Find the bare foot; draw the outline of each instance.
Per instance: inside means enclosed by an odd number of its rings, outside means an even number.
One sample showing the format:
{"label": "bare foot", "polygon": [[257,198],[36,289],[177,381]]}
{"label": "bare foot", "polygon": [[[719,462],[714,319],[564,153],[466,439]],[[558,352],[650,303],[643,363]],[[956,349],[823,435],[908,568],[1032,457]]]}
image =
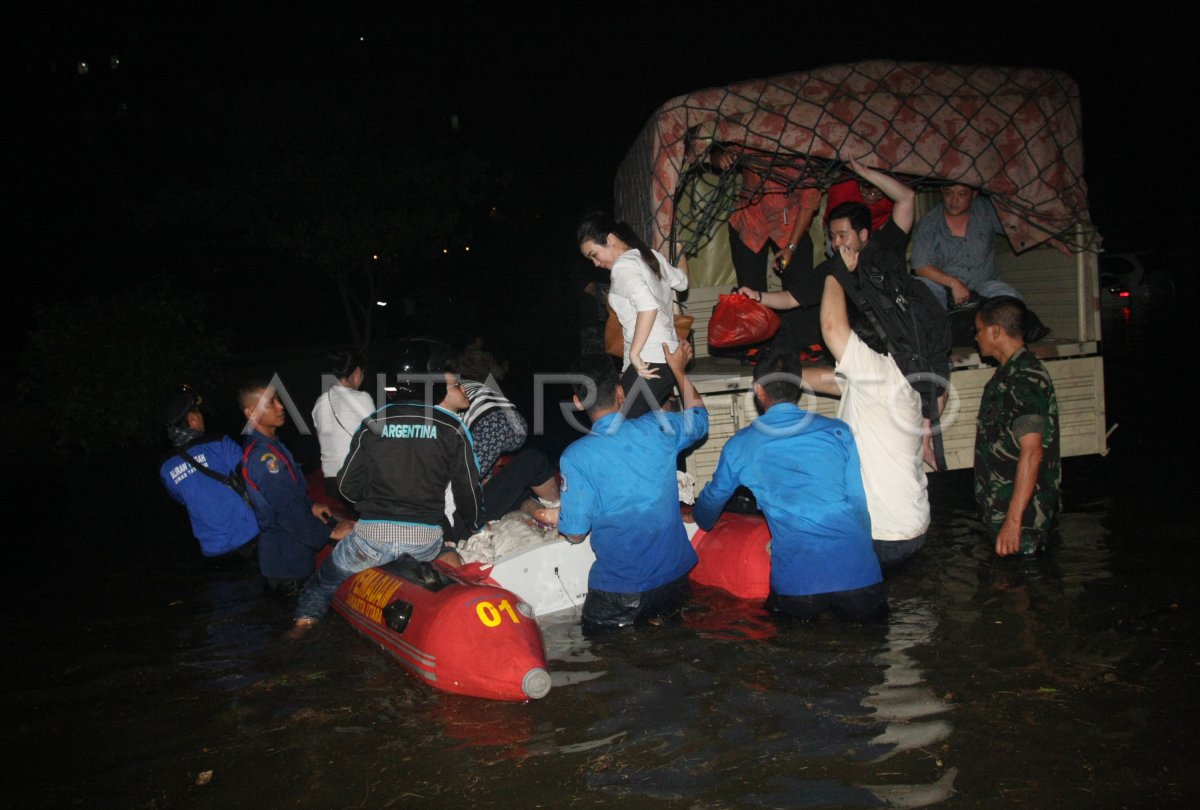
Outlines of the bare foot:
{"label": "bare foot", "polygon": [[549,526],[557,526],[560,509],[559,507],[544,507],[534,510],[533,516],[539,523]]}
{"label": "bare foot", "polygon": [[285,635],[289,639],[294,640],[298,640],[302,638],[316,625],[318,620],[310,617],[303,617],[295,620],[293,626]]}

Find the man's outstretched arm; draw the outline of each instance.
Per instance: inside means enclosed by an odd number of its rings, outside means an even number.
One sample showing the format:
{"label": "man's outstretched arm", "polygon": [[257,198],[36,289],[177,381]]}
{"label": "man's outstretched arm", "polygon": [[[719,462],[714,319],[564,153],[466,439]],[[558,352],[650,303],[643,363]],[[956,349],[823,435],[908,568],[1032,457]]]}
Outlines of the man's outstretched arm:
{"label": "man's outstretched arm", "polygon": [[851,169],[863,179],[875,186],[893,201],[892,219],[900,229],[906,233],[911,233],[915,218],[915,192],[898,180],[882,172],[865,166],[855,159],[851,159],[848,163]]}
{"label": "man's outstretched arm", "polygon": [[836,278],[831,275],[826,277],[820,308],[820,324],[826,347],[830,350],[835,360],[840,361],[845,351],[851,332],[844,290]]}

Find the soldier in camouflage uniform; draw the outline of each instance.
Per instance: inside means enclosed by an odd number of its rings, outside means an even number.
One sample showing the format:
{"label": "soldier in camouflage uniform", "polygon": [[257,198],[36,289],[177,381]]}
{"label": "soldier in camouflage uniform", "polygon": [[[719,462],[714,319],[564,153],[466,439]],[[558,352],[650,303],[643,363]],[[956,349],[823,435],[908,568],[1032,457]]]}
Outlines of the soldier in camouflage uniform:
{"label": "soldier in camouflage uniform", "polygon": [[1023,335],[1025,305],[1013,297],[998,297],[987,300],[976,315],[976,338],[981,355],[997,360],[1000,367],[984,389],[979,411],[975,447],[975,494],[983,522],[995,540],[996,553],[1001,556],[1036,553],[1044,545],[1046,531],[1058,511],[1061,474],[1057,401],[1052,380],[1042,363],[1025,347]]}

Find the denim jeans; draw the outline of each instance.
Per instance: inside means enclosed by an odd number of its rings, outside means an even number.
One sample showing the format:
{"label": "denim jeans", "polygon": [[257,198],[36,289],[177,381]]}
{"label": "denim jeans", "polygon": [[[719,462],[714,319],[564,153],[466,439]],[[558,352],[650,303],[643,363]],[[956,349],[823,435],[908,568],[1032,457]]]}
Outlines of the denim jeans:
{"label": "denim jeans", "polygon": [[888,607],[882,582],[867,587],[837,592],[796,596],[779,594],[771,589],[764,607],[770,613],[808,621],[814,620],[824,612],[831,611],[842,619],[857,622],[873,621],[887,617]]}
{"label": "denim jeans", "polygon": [[919,537],[906,540],[894,541],[873,540],[873,547],[880,563],[881,569],[887,571],[894,570],[902,566],[913,555],[925,545],[927,534],[923,533]]}
{"label": "denim jeans", "polygon": [[[1024,301],[1023,295],[1009,284],[998,280],[988,280],[973,288],[982,298],[990,298],[1004,296],[1010,296],[1019,300]],[[918,276],[921,282],[929,288],[938,302],[945,308],[948,302],[948,288],[938,284],[927,278]]]}
{"label": "denim jeans", "polygon": [[661,616],[677,612],[690,594],[690,581],[685,574],[676,580],[643,592],[633,593],[616,593],[589,588],[582,611],[581,620],[582,631],[586,636],[627,626]]}
{"label": "denim jeans", "polygon": [[336,544],[332,552],[307,583],[298,600],[294,619],[306,618],[321,619],[326,614],[336,590],[344,581],[360,571],[383,565],[407,554],[423,562],[431,561],[438,556],[442,548],[442,539],[423,547],[398,543],[369,540],[353,531]]}

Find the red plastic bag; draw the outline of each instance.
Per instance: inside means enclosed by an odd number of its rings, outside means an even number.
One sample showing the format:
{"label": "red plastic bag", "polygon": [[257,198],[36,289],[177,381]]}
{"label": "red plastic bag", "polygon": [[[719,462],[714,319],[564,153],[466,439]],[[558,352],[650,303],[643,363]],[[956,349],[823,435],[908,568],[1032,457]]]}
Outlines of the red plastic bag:
{"label": "red plastic bag", "polygon": [[780,326],[780,319],[772,310],[746,296],[739,294],[721,294],[710,318],[707,340],[709,347],[727,348],[763,342],[774,336]]}

